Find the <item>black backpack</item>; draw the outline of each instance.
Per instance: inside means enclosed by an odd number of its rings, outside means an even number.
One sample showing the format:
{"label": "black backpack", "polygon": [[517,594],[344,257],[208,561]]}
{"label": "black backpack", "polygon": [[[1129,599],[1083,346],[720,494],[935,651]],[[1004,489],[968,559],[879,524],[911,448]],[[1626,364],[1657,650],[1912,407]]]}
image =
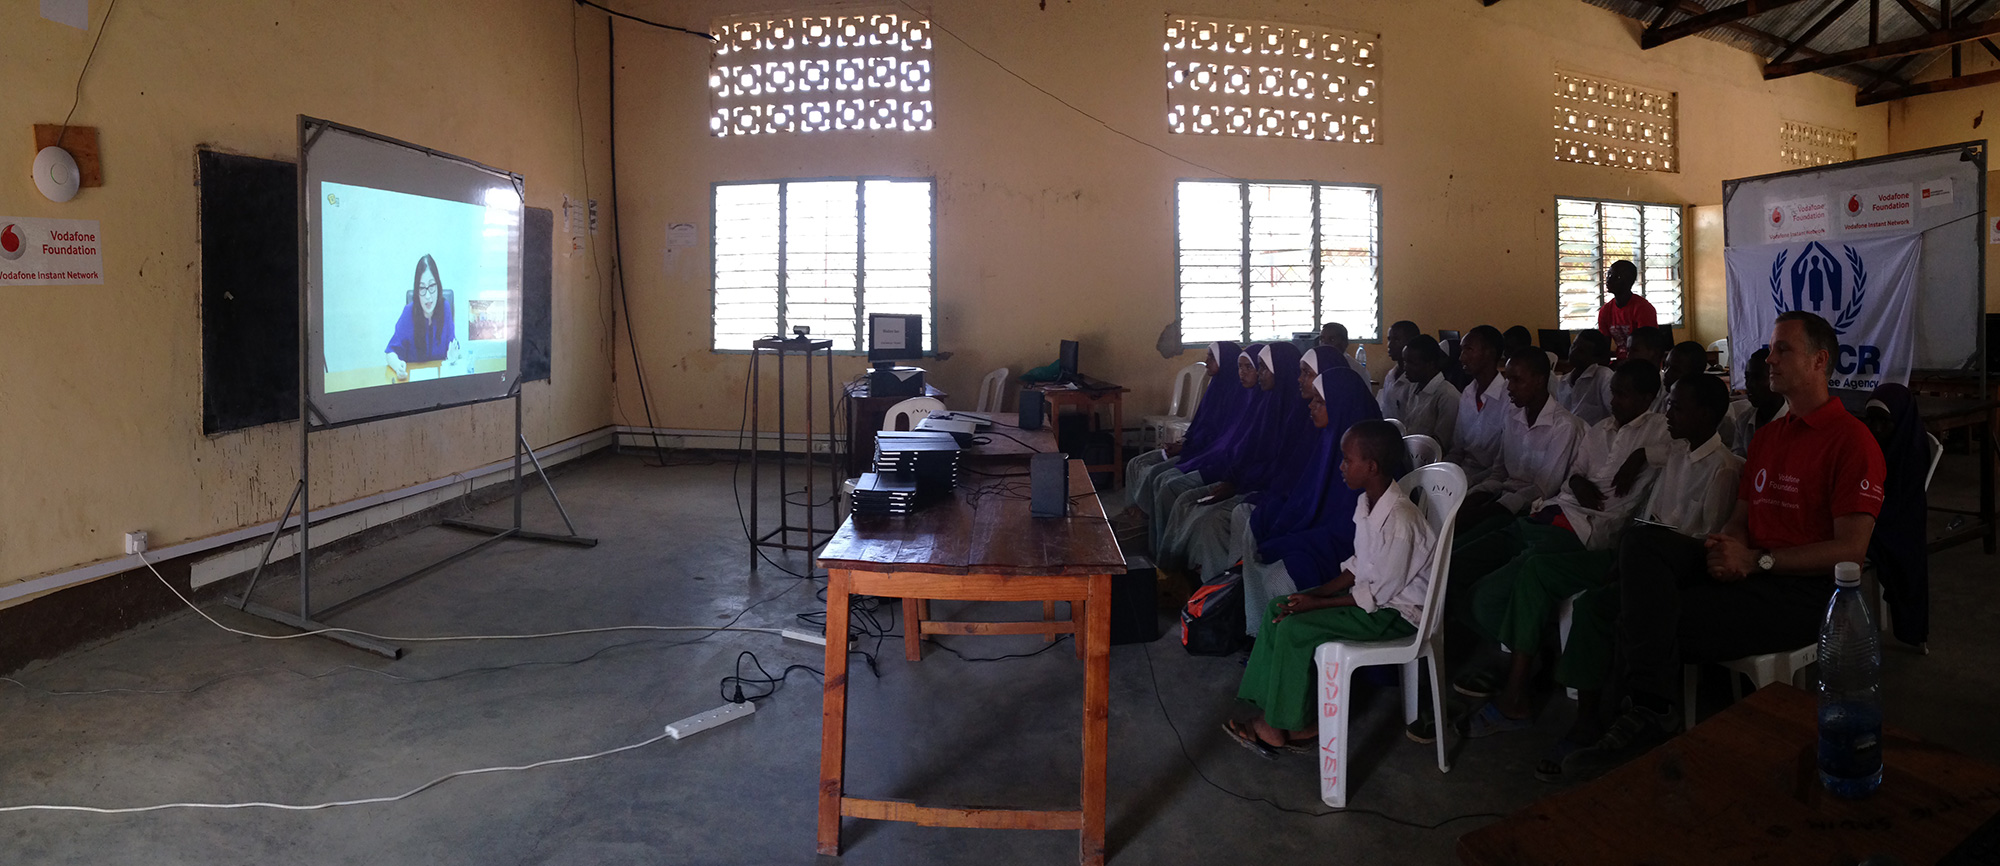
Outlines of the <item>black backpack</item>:
{"label": "black backpack", "polygon": [[1181,611],[1183,646],[1192,655],[1220,656],[1233,654],[1245,638],[1246,626],[1241,568],[1232,568],[1208,580],[1193,593]]}

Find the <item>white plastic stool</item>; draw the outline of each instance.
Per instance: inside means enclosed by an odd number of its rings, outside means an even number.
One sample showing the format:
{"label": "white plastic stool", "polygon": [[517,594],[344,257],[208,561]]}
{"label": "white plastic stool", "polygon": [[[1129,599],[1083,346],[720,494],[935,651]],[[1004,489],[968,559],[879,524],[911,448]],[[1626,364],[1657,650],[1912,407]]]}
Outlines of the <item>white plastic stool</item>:
{"label": "white plastic stool", "polygon": [[[1805,688],[1798,682],[1799,674],[1816,662],[1818,645],[1813,643],[1792,651],[1751,656],[1725,662],[1720,665],[1731,673],[1732,698],[1740,700],[1743,694],[1737,675],[1749,676],[1756,688],[1760,689],[1781,680]],[[1696,724],[1695,701],[1698,679],[1697,665],[1685,665],[1684,670],[1684,720],[1686,727],[1691,728]]]}

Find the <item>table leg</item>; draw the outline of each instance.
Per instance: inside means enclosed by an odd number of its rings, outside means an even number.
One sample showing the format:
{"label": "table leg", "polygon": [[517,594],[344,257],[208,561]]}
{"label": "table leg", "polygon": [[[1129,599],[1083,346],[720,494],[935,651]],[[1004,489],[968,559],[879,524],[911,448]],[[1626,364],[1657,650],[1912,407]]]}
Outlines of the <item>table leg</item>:
{"label": "table leg", "polygon": [[[1055,601],[1043,601],[1043,620],[1046,622],[1054,622]],[[1057,638],[1056,633],[1050,633],[1045,635],[1045,643],[1053,643]],[[1075,622],[1074,609],[1072,606],[1072,622]]]}
{"label": "table leg", "polygon": [[1107,780],[1109,614],[1111,609],[1111,575],[1101,574],[1089,576],[1088,600],[1084,606],[1085,633],[1079,642],[1085,651],[1085,677],[1083,722],[1081,807],[1082,817],[1079,856],[1081,866],[1102,866],[1105,860],[1105,843]]}
{"label": "table leg", "polygon": [[1121,489],[1124,485],[1125,463],[1123,451],[1122,395],[1114,394],[1112,398],[1114,453],[1114,486]]}
{"label": "table leg", "polygon": [[927,610],[923,600],[907,597],[903,600],[904,638],[907,661],[917,661],[921,660],[921,625],[927,618]]}
{"label": "table leg", "polygon": [[844,743],[848,673],[847,631],[849,626],[849,571],[829,568],[826,626],[827,641],[825,654],[820,785],[818,796],[817,853],[837,857],[840,853],[841,808],[844,780]]}
{"label": "table leg", "polygon": [[1074,629],[1073,634],[1074,651],[1077,658],[1082,659],[1086,658],[1085,647],[1087,639],[1088,613],[1089,603],[1082,601],[1071,601],[1070,606],[1071,623]]}
{"label": "table leg", "polygon": [[2000,442],[1996,442],[1991,419],[1979,429],[1982,436],[1980,475],[1980,510],[1985,529],[1983,541],[1984,552],[1990,555],[1996,553],[1995,498],[1995,452],[2000,449]]}

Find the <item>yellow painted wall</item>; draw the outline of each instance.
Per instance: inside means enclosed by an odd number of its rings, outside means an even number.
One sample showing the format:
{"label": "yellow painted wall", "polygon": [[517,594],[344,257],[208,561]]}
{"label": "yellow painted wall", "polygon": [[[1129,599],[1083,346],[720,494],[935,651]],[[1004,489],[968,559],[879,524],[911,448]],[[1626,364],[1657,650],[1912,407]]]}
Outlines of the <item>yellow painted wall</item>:
{"label": "yellow painted wall", "polygon": [[[297,113],[327,118],[524,173],[529,205],[559,209],[563,194],[585,198],[585,154],[594,195],[610,198],[604,16],[562,0],[345,0],[335,3],[274,3],[245,0],[120,0],[88,71],[73,122],[99,128],[106,184],[60,206],[43,199],[31,185],[32,123],[61,123],[107,4],[92,1],[89,33],[42,20],[33,2],[9,2],[0,11],[0,215],[101,220],[106,278],[103,286],[0,288],[0,584],[119,555],[123,530],[146,528],[158,547],[276,519],[296,481],[297,426],[287,423],[207,438],[201,432],[200,274],[194,167],[198,144],[260,157],[295,159]],[[512,405],[503,402],[348,428],[314,436],[315,502],[325,504],[420,483],[510,455]],[[588,252],[566,258],[559,243],[554,286],[554,382],[526,388],[527,435],[538,444],[597,429],[610,420],[610,299],[597,275],[610,273],[609,247],[594,267]]]}
{"label": "yellow painted wall", "polygon": [[[1916,96],[1890,103],[1889,128],[1891,153],[1967,141],[1994,138],[2000,119],[2000,86],[1987,85],[1957,91]],[[1989,263],[1985,275],[1986,310],[2000,313],[2000,271],[1990,260],[2000,251],[2000,247],[1988,246]],[[1985,72],[2000,66],[1988,58],[1983,50],[1965,51],[1963,70],[1967,75]],[[1988,216],[1996,213],[1995,206],[2000,200],[2000,179],[1990,172],[1988,176]],[[1935,79],[1949,74],[1949,62],[1941,59],[1917,76],[1918,80]],[[1989,149],[1988,166],[1990,170],[2000,169],[2000,164]]]}
{"label": "yellow painted wall", "polygon": [[[620,183],[634,321],[660,427],[732,429],[739,423],[746,359],[710,353],[709,184],[718,181],[857,175],[937,176],[939,346],[955,357],[924,365],[967,406],[980,377],[996,365],[1020,371],[1055,359],[1058,339],[1081,339],[1084,371],[1132,386],[1129,415],[1163,410],[1172,371],[1198,356],[1162,359],[1153,346],[1175,313],[1172,200],[1176,179],[1214,176],[1372,183],[1383,189],[1384,322],[1410,317],[1428,331],[1487,323],[1553,327],[1556,315],[1553,198],[1568,195],[1694,204],[1718,204],[1723,179],[1777,171],[1781,118],[1858,130],[1864,156],[1885,151],[1885,109],[1854,109],[1852,87],[1817,75],[1764,83],[1755,55],[1693,38],[1643,53],[1636,45],[1640,24],[1574,0],[1513,0],[1488,8],[1466,0],[1229,0],[1048,2],[1023,0],[939,0],[923,5],[935,22],[936,130],[915,134],[854,133],[718,138],[707,133],[709,47],[692,39],[621,23],[617,44]],[[1383,106],[1379,145],[1169,135],[1161,49],[1164,14],[1171,12],[1318,24],[1381,34]],[[1679,93],[1682,173],[1645,173],[1553,161],[1551,76],[1558,65]],[[650,13],[699,28],[720,15],[799,8],[776,2],[649,3]],[[702,247],[663,255],[660,238],[672,221],[702,224]],[[622,423],[644,423],[622,346],[617,415]],[[1024,84],[1000,65],[1096,117],[1085,117]],[[841,359],[842,379],[864,366],[859,359]]]}

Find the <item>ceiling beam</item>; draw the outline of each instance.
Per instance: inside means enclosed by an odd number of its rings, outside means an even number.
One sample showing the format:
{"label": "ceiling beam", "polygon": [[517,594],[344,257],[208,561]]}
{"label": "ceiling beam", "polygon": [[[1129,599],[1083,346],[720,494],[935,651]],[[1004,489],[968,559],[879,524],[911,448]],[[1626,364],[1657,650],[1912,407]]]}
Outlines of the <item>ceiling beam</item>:
{"label": "ceiling beam", "polygon": [[1926,14],[1926,10],[1922,9],[1912,0],[1895,0],[1903,9],[1927,31],[1937,31],[1941,25],[1932,22],[1931,15],[1937,15],[1942,23],[1943,16],[1934,10],[1928,10],[1930,14]]}
{"label": "ceiling beam", "polygon": [[2000,34],[2000,17],[1975,24],[1936,31],[1918,36],[1830,54],[1817,58],[1770,64],[1766,66],[1763,77],[1768,80],[1792,76],[1872,60],[1892,58],[1929,51]]}
{"label": "ceiling beam", "polygon": [[1738,21],[1744,18],[1791,5],[1803,0],[1745,0],[1710,11],[1699,12],[1675,24],[1642,33],[1641,44],[1643,49],[1650,49],[1719,26]]}
{"label": "ceiling beam", "polygon": [[1856,99],[1856,106],[1865,106],[1925,94],[1953,91],[1992,83],[2000,82],[2000,69],[1913,84],[1901,87],[1858,93]]}
{"label": "ceiling beam", "polygon": [[1782,52],[1770,59],[1769,64],[1780,64],[1797,52],[1853,6],[1856,0],[1841,0],[1823,14],[1801,34],[1791,41]]}
{"label": "ceiling beam", "polygon": [[[1866,94],[1876,92],[1886,84],[1894,83],[1899,87],[1908,86],[1909,80],[1899,78],[1898,74],[1915,60],[1916,56],[1905,56],[1876,70],[1873,79],[1866,85],[1860,88],[1861,93]],[[1962,10],[1954,19],[1953,23],[1962,25],[1985,4],[1986,0],[1976,0],[1971,6]],[[1940,11],[1939,16],[1941,21],[1947,17]]]}

